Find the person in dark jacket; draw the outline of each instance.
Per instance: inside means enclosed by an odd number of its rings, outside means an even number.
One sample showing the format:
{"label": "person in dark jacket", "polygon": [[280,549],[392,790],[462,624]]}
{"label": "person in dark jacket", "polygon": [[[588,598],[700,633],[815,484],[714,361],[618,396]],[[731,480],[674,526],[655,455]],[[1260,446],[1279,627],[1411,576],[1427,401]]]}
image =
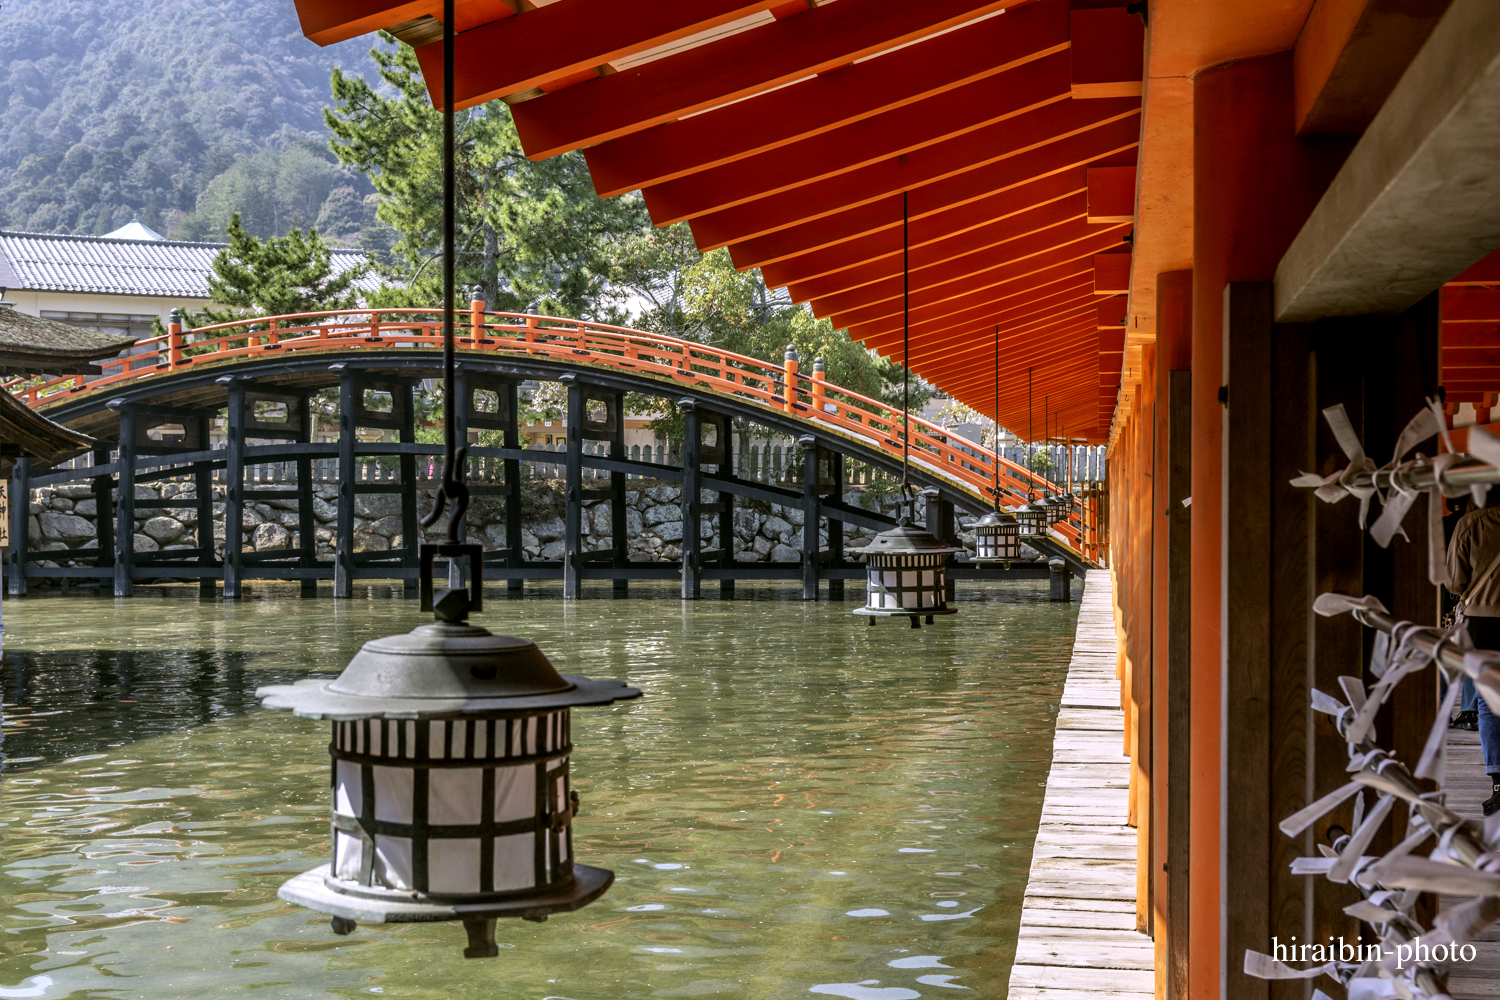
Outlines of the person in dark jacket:
{"label": "person in dark jacket", "polygon": [[[1492,564],[1500,560],[1500,507],[1483,507],[1465,514],[1454,528],[1446,559],[1451,591],[1463,597],[1469,636],[1477,649],[1500,650],[1500,570],[1488,572]],[[1492,796],[1482,805],[1485,817],[1500,811],[1500,716],[1496,716],[1483,697],[1479,696],[1476,703],[1478,727],[1485,767],[1492,784]]]}

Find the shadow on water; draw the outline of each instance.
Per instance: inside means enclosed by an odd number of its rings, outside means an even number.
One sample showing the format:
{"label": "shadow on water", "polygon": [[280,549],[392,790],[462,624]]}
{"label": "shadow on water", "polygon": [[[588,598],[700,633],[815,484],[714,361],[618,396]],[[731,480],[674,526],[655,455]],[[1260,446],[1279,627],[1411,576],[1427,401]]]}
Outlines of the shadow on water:
{"label": "shadow on water", "polygon": [[0,725],[0,769],[14,773],[201,725],[259,709],[253,692],[257,686],[311,676],[306,671],[246,670],[247,664],[265,653],[203,650],[62,649],[42,652],[11,648],[0,655],[0,691],[3,695],[3,721]]}

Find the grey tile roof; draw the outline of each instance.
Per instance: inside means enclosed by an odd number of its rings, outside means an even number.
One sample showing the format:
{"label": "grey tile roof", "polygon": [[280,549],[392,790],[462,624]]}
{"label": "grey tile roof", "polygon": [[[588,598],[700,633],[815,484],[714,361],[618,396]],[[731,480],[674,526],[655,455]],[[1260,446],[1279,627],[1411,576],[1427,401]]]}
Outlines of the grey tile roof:
{"label": "grey tile roof", "polygon": [[[176,297],[205,300],[213,257],[228,244],[114,239],[100,237],[27,233],[0,230],[0,272],[16,279],[6,287],[28,290]],[[340,272],[365,261],[369,256],[362,250],[333,249],[333,262]],[[378,289],[380,280],[368,276],[358,283],[362,291]]]}

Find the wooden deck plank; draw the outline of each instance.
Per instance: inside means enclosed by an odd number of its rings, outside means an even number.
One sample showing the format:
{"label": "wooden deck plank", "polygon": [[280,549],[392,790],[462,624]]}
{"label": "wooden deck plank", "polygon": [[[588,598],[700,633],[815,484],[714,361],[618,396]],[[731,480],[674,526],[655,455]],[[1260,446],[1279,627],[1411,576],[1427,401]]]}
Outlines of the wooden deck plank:
{"label": "wooden deck plank", "polygon": [[1074,648],[1055,729],[1053,753],[1025,897],[1009,991],[1010,1000],[1144,1000],[1155,991],[1154,946],[1150,938],[1136,931],[1136,831],[1126,824],[1129,796],[1129,758],[1122,753],[1124,717],[1120,707],[1120,683],[1116,675],[1116,646],[1109,573],[1091,570],[1085,583]]}
{"label": "wooden deck plank", "polygon": [[[1447,770],[1444,787],[1448,794],[1447,805],[1463,816],[1482,819],[1482,803],[1491,794],[1491,784],[1485,772],[1477,733],[1449,729],[1445,743]],[[1493,1000],[1500,997],[1500,925],[1490,925],[1474,942],[1477,954],[1474,961],[1454,964],[1449,979],[1449,993],[1456,1000]],[[1465,899],[1443,895],[1440,899],[1440,909],[1445,910]]]}

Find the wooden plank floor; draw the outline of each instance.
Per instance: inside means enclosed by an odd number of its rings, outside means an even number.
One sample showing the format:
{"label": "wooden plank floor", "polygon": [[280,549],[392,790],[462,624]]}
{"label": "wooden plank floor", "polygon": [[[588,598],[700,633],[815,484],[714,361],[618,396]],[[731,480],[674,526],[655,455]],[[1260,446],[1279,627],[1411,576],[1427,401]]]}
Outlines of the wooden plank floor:
{"label": "wooden plank floor", "polygon": [[1136,833],[1127,824],[1129,759],[1122,754],[1123,723],[1116,672],[1116,637],[1109,572],[1089,571],[1084,589],[1073,652],[1058,716],[1053,756],[1022,914],[1016,957],[1009,984],[1010,1000],[1098,1000],[1107,996],[1143,1000],[1154,993],[1154,954],[1151,939],[1135,931],[1136,879]]}
{"label": "wooden plank floor", "polygon": [[[1491,795],[1491,784],[1485,772],[1477,733],[1449,729],[1446,743],[1447,759],[1447,778],[1444,785],[1448,792],[1447,804],[1462,815],[1475,818],[1482,818],[1481,803]],[[1477,957],[1474,963],[1460,963],[1454,967],[1449,980],[1450,993],[1454,1000],[1489,1000],[1500,997],[1500,924],[1495,924],[1481,933],[1476,943]],[[1462,899],[1444,896],[1440,901],[1440,908],[1445,909]]]}

